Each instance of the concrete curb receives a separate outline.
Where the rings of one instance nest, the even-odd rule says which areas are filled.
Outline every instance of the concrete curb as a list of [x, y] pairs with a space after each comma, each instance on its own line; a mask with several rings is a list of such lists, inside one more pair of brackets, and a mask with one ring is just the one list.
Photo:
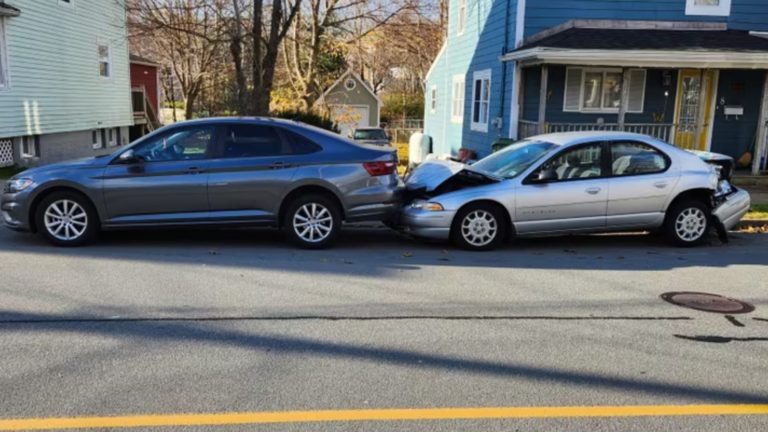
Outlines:
[[759, 227], [768, 226], [768, 219], [764, 219], [760, 220], [744, 220], [740, 221], [736, 228], [737, 229], [742, 229], [746, 228]]

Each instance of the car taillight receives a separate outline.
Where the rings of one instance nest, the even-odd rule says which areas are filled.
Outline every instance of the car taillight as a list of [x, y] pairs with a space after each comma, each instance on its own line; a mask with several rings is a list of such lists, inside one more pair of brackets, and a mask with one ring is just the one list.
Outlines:
[[396, 163], [392, 161], [382, 161], [378, 162], [367, 162], [363, 164], [364, 167], [371, 176], [379, 176], [392, 174], [396, 168]]

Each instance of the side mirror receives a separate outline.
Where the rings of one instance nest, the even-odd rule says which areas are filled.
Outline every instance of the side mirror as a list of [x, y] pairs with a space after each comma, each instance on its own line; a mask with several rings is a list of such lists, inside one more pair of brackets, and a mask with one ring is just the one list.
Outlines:
[[122, 164], [129, 164], [136, 163], [141, 161], [141, 159], [136, 156], [134, 150], [130, 149], [121, 154], [118, 158], [118, 161]]
[[550, 168], [546, 169], [541, 169], [538, 173], [533, 175], [530, 181], [533, 183], [546, 183], [554, 181], [559, 179], [558, 175], [555, 169]]

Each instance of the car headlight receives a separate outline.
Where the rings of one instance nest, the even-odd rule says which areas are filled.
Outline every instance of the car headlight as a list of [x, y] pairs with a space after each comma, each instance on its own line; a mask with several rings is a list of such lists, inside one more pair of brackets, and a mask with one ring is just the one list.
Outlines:
[[417, 201], [411, 204], [411, 208], [427, 211], [431, 211], [435, 212], [445, 210], [441, 204], [434, 202], [421, 201]]
[[718, 182], [718, 185], [715, 196], [722, 196], [727, 195], [733, 192], [733, 188], [730, 183], [726, 180], [722, 180]]
[[32, 179], [26, 178], [22, 178], [20, 179], [10, 180], [6, 186], [7, 190], [11, 193], [15, 193], [20, 192], [30, 187], [34, 183]]

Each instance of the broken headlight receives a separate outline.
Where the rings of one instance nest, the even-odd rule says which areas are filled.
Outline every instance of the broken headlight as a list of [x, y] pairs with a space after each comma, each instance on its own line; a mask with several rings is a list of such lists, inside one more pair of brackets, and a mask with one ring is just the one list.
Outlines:
[[728, 195], [732, 193], [733, 192], [733, 188], [730, 183], [726, 180], [720, 180], [718, 183], [717, 189], [715, 193], [715, 197], [720, 197]]

